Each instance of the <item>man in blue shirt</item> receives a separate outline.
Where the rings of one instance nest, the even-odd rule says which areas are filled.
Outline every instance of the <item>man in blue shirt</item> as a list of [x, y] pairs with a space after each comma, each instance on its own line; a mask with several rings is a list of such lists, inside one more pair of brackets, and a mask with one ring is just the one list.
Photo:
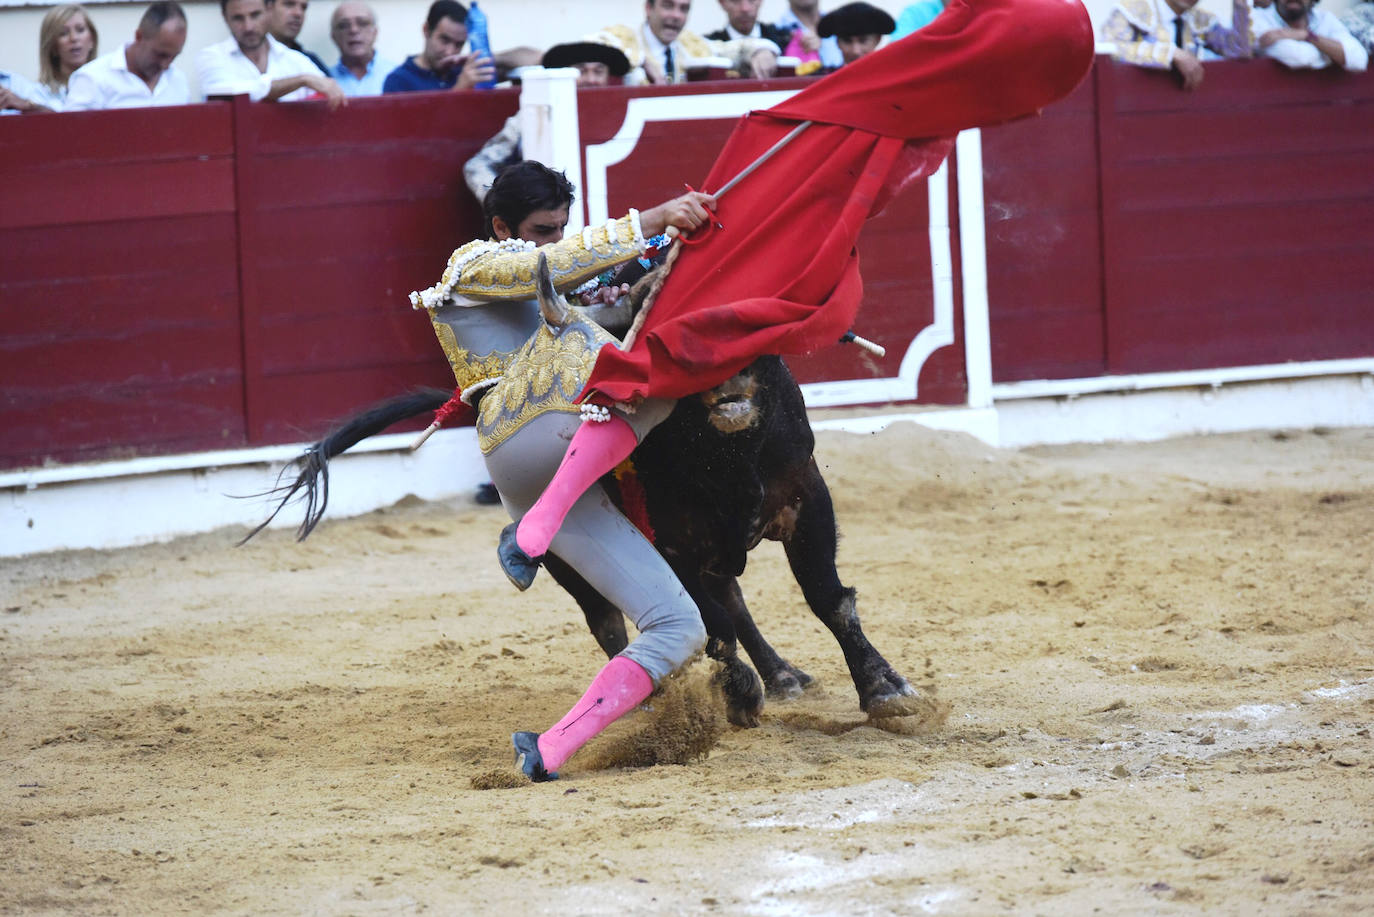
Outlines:
[[471, 90], [476, 84], [495, 78], [494, 61], [484, 56], [463, 54], [462, 50], [467, 41], [466, 8], [456, 0], [435, 0], [429, 10], [422, 32], [425, 38], [424, 50], [419, 54], [409, 58], [386, 77], [383, 86], [384, 93], [430, 90]]
[[331, 37], [340, 52], [340, 61], [329, 70], [347, 96], [373, 96], [382, 95], [384, 78], [396, 67], [394, 63], [379, 56], [374, 49], [378, 33], [376, 14], [370, 6], [361, 0], [344, 0], [334, 11], [331, 18]]

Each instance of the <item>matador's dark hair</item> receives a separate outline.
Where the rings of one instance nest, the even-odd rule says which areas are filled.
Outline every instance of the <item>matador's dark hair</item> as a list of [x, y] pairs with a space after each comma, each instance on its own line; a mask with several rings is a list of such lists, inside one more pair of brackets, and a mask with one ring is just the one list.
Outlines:
[[506, 167], [498, 174], [483, 200], [484, 229], [488, 238], [494, 238], [493, 218], [498, 216], [513, 230], [532, 213], [539, 210], [555, 210], [564, 206], [571, 206], [576, 191], [563, 172], [554, 170], [534, 160], [524, 160]]

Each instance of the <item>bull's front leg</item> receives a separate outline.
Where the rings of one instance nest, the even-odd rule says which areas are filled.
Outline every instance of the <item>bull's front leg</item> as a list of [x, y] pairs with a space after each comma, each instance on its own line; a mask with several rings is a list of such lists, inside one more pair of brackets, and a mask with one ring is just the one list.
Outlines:
[[697, 604], [708, 635], [706, 655], [722, 664], [714, 679], [724, 695], [728, 721], [738, 726], [749, 728], [758, 727], [764, 703], [764, 690], [758, 674], [739, 657], [735, 629], [729, 612], [716, 598], [700, 573], [700, 562], [694, 557], [673, 562], [674, 569], [685, 588]]
[[833, 504], [826, 485], [813, 459], [804, 477], [801, 500], [795, 524], [783, 544], [789, 564], [810, 608], [832, 633], [841, 648], [859, 696], [861, 709], [873, 717], [909, 716], [924, 712], [925, 706], [917, 693], [874, 647], [863, 632], [856, 607], [856, 592], [841, 583], [836, 569], [837, 533]]

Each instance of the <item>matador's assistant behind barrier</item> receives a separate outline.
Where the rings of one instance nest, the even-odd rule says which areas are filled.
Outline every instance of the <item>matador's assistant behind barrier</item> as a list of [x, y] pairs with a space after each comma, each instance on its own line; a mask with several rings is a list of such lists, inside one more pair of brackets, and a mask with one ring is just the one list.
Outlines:
[[[709, 389], [741, 370], [759, 355], [806, 353], [834, 343], [851, 327], [863, 293], [855, 243], [864, 222], [907, 183], [936, 171], [960, 130], [993, 125], [1031, 115], [1074, 90], [1088, 72], [1095, 51], [1091, 22], [1079, 0], [953, 0], [929, 26], [824, 78], [782, 104], [743, 117], [703, 185], [718, 190], [803, 122], [811, 126], [731, 192], [719, 215], [722, 225], [681, 251], [629, 350], [606, 345], [600, 352], [581, 400], [606, 406], [677, 397]], [[590, 485], [628, 456], [638, 438], [613, 414], [579, 428], [553, 481], [519, 523], [503, 532], [498, 555], [510, 579], [526, 587], [570, 507]]]

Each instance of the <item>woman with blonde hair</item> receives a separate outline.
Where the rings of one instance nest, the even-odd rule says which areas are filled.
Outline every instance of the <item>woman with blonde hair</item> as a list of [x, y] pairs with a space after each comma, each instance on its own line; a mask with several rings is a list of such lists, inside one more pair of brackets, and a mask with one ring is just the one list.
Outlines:
[[98, 36], [95, 26], [84, 7], [73, 4], [65, 4], [53, 8], [45, 15], [40, 28], [40, 67], [39, 82], [43, 97], [32, 101], [54, 111], [62, 111], [65, 105], [68, 81], [73, 72], [97, 56]]

